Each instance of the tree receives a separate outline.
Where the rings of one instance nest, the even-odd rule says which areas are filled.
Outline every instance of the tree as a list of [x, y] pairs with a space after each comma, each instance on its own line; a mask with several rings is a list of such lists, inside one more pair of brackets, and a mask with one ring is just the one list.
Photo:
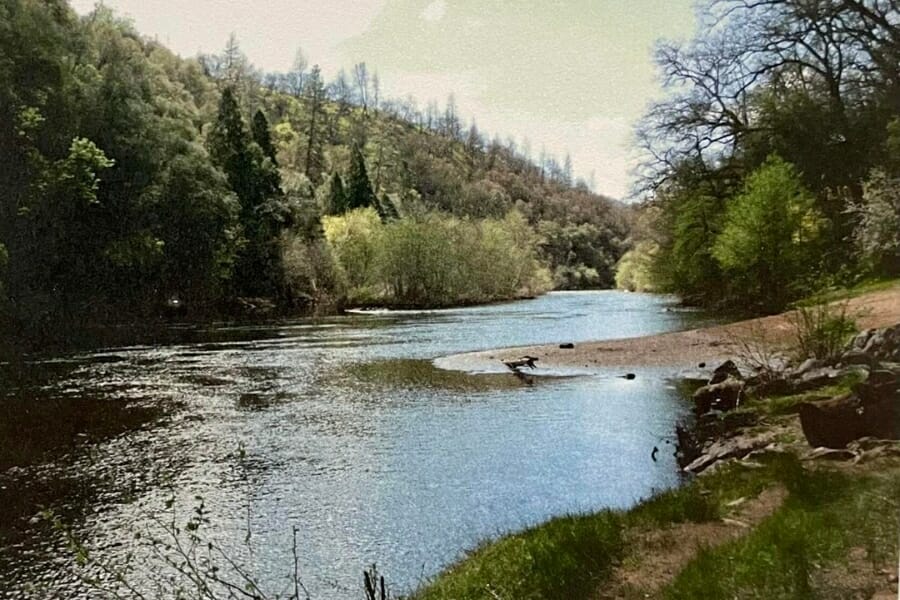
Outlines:
[[280, 196], [280, 179], [276, 166], [266, 158], [261, 147], [250, 139], [234, 91], [230, 87], [223, 90], [217, 118], [209, 137], [211, 155], [227, 176], [229, 184], [239, 200], [241, 208], [241, 219], [247, 244], [238, 257], [236, 270], [239, 293], [257, 295], [274, 293], [280, 278], [278, 261], [279, 255], [276, 240], [285, 219], [283, 213], [274, 201]]
[[351, 151], [351, 161], [347, 185], [347, 206], [349, 210], [376, 206], [377, 202], [368, 176], [364, 158], [360, 148], [357, 144]]
[[271, 160], [273, 165], [277, 166], [276, 151], [271, 137], [271, 133], [268, 120], [262, 110], [257, 110], [254, 116], [252, 127], [252, 132], [253, 140], [259, 145], [265, 156]]
[[327, 213], [331, 215], [338, 215], [342, 214], [348, 210], [348, 198], [344, 187], [343, 180], [338, 172], [333, 172], [329, 188]]
[[742, 295], [746, 302], [767, 311], [781, 310], [788, 302], [807, 290], [805, 277], [815, 272], [817, 265], [812, 251], [821, 226], [820, 218], [814, 207], [814, 198], [804, 187], [798, 174], [792, 165], [773, 155], [756, 171], [748, 177], [742, 193], [732, 200], [727, 210], [723, 228], [713, 247], [712, 253], [731, 282]]
[[326, 97], [324, 85], [319, 67], [315, 65], [312, 70], [307, 81], [305, 92], [305, 97], [308, 109], [309, 121], [306, 131], [307, 137], [307, 146], [305, 164], [305, 174], [312, 181], [318, 181], [324, 167], [324, 131], [325, 123], [324, 104]]
[[856, 216], [858, 223], [854, 233], [854, 240], [864, 260], [878, 273], [895, 276], [900, 273], [900, 177], [890, 177], [882, 170], [875, 170], [865, 184], [861, 202], [850, 204], [849, 211]]

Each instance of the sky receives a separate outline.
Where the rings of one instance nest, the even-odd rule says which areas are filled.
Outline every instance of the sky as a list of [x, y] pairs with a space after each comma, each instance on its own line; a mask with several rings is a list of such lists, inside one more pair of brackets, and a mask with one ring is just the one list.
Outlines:
[[[692, 0], [256, 0], [104, 0], [104, 4], [131, 19], [142, 34], [155, 37], [182, 56], [219, 51], [233, 31], [254, 66], [271, 72], [288, 70], [298, 48], [329, 77], [361, 60], [378, 73], [385, 96], [403, 98], [411, 94], [422, 107], [433, 98], [443, 105], [452, 92], [460, 113], [467, 121], [473, 119], [482, 131], [516, 139], [521, 148], [527, 138], [535, 159], [543, 147], [561, 162], [568, 151], [571, 156], [576, 176], [589, 180], [593, 172], [596, 192], [619, 198], [627, 196], [637, 155], [632, 142], [633, 126], [651, 100], [661, 94], [652, 60], [653, 43], [659, 38], [682, 39], [692, 36], [695, 24]], [[75, 9], [83, 14], [93, 8], [96, 0], [71, 0]]]

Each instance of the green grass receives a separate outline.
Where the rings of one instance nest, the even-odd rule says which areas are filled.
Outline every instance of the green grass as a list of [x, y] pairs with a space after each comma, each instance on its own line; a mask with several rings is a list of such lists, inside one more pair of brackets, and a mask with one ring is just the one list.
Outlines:
[[755, 398], [748, 400], [743, 407], [747, 410], [752, 410], [765, 415], [776, 416], [796, 413], [799, 405], [804, 402], [825, 398], [832, 398], [850, 392], [853, 385], [863, 380], [864, 376], [861, 372], [847, 375], [832, 385], [796, 394]]
[[830, 567], [842, 572], [851, 547], [866, 548], [869, 562], [896, 561], [900, 475], [896, 469], [879, 476], [855, 476], [823, 470], [811, 471], [801, 469], [785, 479], [790, 494], [783, 507], [745, 537], [733, 542], [702, 551], [676, 578], [665, 591], [664, 596], [671, 599], [793, 598], [843, 597], [842, 590], [829, 589], [815, 574], [820, 569]]
[[629, 528], [645, 530], [677, 523], [714, 521], [723, 514], [726, 503], [741, 497], [754, 496], [789, 472], [783, 456], [763, 460], [763, 467], [754, 469], [731, 465], [682, 487], [655, 495], [628, 512], [605, 511], [590, 515], [557, 518], [539, 526], [485, 544], [445, 571], [410, 598], [417, 600], [508, 599], [589, 598], [608, 577], [613, 565], [625, 558], [628, 552], [624, 539]]
[[743, 539], [700, 552], [664, 592], [668, 598], [812, 598], [815, 568], [840, 561], [852, 546], [864, 546], [874, 560], [889, 559], [896, 548], [900, 470], [892, 468], [877, 476], [860, 476], [810, 468], [791, 455], [771, 454], [759, 458], [760, 465], [752, 468], [734, 462], [681, 488], [658, 494], [626, 512], [605, 511], [591, 515], [563, 517], [480, 546], [411, 597], [416, 600], [591, 598], [607, 581], [614, 565], [629, 558], [628, 530], [650, 530], [675, 523], [717, 520], [727, 512], [726, 505], [739, 498], [753, 496], [778, 483], [790, 492], [784, 505]]
[[418, 600], [455, 599], [493, 599], [497, 598], [527, 600], [547, 598], [586, 598], [611, 571], [614, 561], [620, 559], [624, 552], [622, 516], [609, 511], [604, 511], [593, 515], [561, 517], [529, 530], [505, 537], [483, 546], [442, 574], [424, 589], [411, 597]]
[[793, 303], [795, 307], [804, 306], [811, 306], [824, 303], [828, 303], [853, 298], [868, 293], [892, 289], [896, 287], [900, 287], [900, 279], [896, 278], [889, 279], [877, 278], [873, 278], [864, 280], [850, 287], [844, 288], [836, 288], [825, 290]]

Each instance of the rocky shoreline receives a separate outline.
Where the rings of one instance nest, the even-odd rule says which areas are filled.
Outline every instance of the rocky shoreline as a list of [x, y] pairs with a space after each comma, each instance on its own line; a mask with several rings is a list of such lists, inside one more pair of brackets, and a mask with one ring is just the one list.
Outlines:
[[[777, 366], [755, 367], [728, 359], [716, 368], [709, 379], [693, 393], [694, 419], [676, 426], [678, 463], [686, 472], [699, 474], [724, 461], [752, 459], [758, 453], [794, 451], [806, 459], [842, 459], [858, 461], [876, 454], [900, 454], [900, 327], [899, 323], [889, 327], [868, 329], [855, 336], [838, 356], [829, 361], [810, 358], [792, 363], [784, 359]], [[761, 400], [788, 399], [777, 415], [766, 413], [761, 407]]]

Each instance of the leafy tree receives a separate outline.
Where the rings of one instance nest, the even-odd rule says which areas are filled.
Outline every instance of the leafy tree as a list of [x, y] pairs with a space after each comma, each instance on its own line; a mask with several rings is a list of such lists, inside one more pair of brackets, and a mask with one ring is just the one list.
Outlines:
[[359, 208], [372, 207], [376, 206], [377, 201], [368, 176], [365, 161], [360, 148], [357, 144], [351, 151], [351, 158], [350, 169], [348, 174], [347, 191], [347, 205], [350, 210]]
[[802, 184], [800, 177], [792, 165], [773, 155], [756, 171], [747, 178], [743, 192], [732, 200], [727, 210], [723, 228], [713, 247], [712, 254], [719, 262], [726, 276], [732, 280], [727, 283], [740, 291], [746, 302], [767, 311], [777, 310], [806, 290], [807, 277], [813, 273], [818, 265], [814, 262], [813, 248], [821, 227], [821, 219], [814, 207], [814, 199]]
[[884, 171], [875, 170], [864, 186], [862, 201], [851, 205], [849, 211], [857, 216], [858, 224], [854, 234], [856, 245], [865, 261], [877, 272], [895, 276], [900, 274], [900, 177], [889, 177]]

